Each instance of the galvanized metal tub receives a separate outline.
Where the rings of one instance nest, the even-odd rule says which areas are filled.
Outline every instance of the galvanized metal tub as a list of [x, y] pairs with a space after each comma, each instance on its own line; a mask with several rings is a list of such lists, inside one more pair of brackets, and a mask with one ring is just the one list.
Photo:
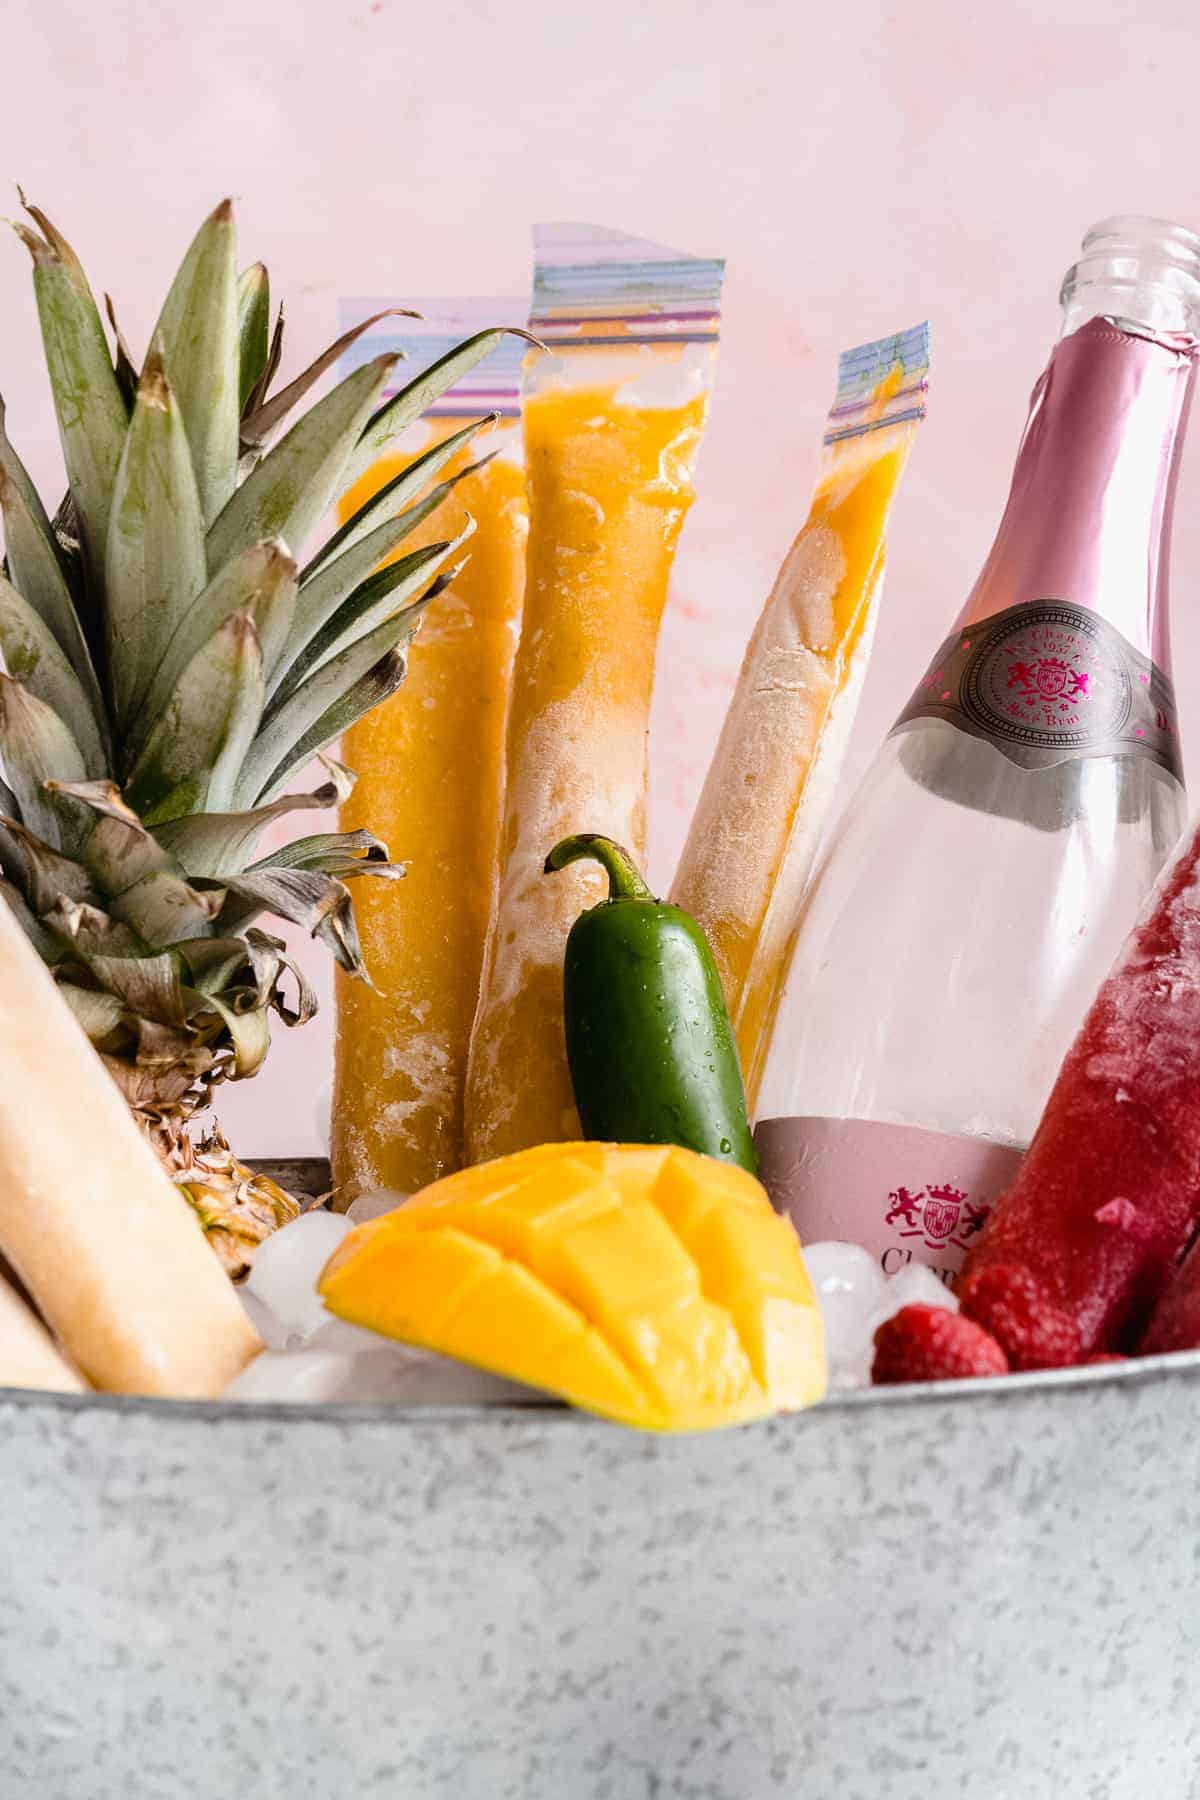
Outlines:
[[771, 1424], [689, 1439], [648, 1439], [551, 1406], [390, 1411], [382, 1408], [199, 1404], [0, 1393], [0, 1792], [6, 1800], [396, 1800], [943, 1800], [1185, 1800], [1200, 1794], [1200, 1730], [1194, 1696], [1200, 1621], [1200, 1356], [1116, 1367], [852, 1396]]

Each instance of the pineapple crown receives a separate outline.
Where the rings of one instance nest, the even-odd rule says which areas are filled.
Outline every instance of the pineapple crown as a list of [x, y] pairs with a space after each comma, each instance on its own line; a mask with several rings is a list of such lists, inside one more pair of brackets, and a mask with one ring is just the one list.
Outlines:
[[[0, 597], [0, 891], [53, 972], [74, 1012], [136, 1106], [179, 1114], [203, 1104], [214, 1081], [255, 1073], [268, 1049], [268, 1012], [297, 1024], [315, 1012], [313, 992], [279, 940], [254, 924], [265, 913], [305, 926], [352, 976], [366, 979], [347, 879], [404, 874], [366, 830], [304, 836], [255, 859], [263, 829], [289, 812], [337, 806], [354, 776], [320, 753], [399, 687], [421, 612], [464, 565], [456, 556], [473, 527], [402, 555], [396, 552], [456, 484], [438, 474], [492, 416], [473, 422], [416, 457], [299, 566], [296, 558], [329, 510], [393, 439], [498, 343], [501, 330], [479, 332], [385, 399], [397, 356], [381, 356], [354, 370], [283, 430], [286, 417], [379, 314], [346, 333], [288, 385], [272, 393], [282, 351], [282, 306], [271, 329], [268, 272], [260, 262], [237, 274], [232, 203], [223, 201], [200, 227], [169, 290], [139, 373], [106, 299], [114, 351], [77, 254], [43, 212], [20, 199], [33, 225], [14, 225], [32, 258], [36, 301], [69, 486], [52, 522], [0, 421], [0, 498], [6, 549]], [[311, 793], [288, 793], [289, 784], [319, 755], [328, 778]]]

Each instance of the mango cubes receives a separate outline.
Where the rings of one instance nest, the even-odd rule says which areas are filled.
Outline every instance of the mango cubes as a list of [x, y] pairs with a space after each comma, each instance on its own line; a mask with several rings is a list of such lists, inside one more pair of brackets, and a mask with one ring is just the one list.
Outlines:
[[773, 1211], [762, 1187], [747, 1172], [679, 1148], [568, 1143], [545, 1145], [460, 1172], [435, 1184], [397, 1211], [356, 1228], [330, 1261], [318, 1286], [328, 1308], [343, 1319], [551, 1392], [586, 1410], [645, 1429], [685, 1432], [732, 1424], [811, 1404], [825, 1394], [825, 1363], [820, 1312], [793, 1227]]

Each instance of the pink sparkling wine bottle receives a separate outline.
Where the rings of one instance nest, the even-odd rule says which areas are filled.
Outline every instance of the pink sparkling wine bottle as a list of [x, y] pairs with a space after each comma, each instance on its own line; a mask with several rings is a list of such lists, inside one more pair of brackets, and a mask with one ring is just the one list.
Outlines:
[[810, 886], [762, 1085], [757, 1135], [764, 1181], [805, 1240], [848, 1238], [877, 1253], [886, 1273], [919, 1259], [950, 1280], [1020, 1161], [1067, 1048], [1184, 823], [1184, 797], [1169, 657], [1167, 574], [1172, 501], [1200, 331], [1200, 237], [1156, 220], [1122, 217], [1093, 228], [1063, 285], [1064, 331], [1035, 390], [1000, 531], [972, 593], [835, 831]]

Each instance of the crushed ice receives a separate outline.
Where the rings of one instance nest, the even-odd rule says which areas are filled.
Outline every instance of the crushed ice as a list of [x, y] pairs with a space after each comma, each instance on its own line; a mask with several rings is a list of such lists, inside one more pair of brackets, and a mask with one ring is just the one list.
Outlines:
[[259, 1250], [249, 1277], [237, 1291], [266, 1348], [225, 1390], [226, 1399], [307, 1402], [344, 1401], [393, 1403], [406, 1406], [536, 1400], [542, 1397], [529, 1388], [466, 1365], [392, 1341], [331, 1317], [315, 1288], [324, 1265], [356, 1223], [379, 1216], [404, 1203], [405, 1195], [385, 1190], [361, 1197], [344, 1216], [317, 1209], [304, 1214], [271, 1236]]
[[889, 1278], [884, 1276], [875, 1257], [856, 1244], [834, 1241], [824, 1241], [805, 1246], [804, 1257], [820, 1301], [824, 1321], [830, 1392], [869, 1386], [875, 1330], [904, 1306], [915, 1304], [936, 1305], [957, 1311], [958, 1301], [930, 1267], [912, 1261]]
[[[325, 1263], [356, 1224], [377, 1218], [403, 1204], [406, 1196], [381, 1189], [355, 1200], [346, 1216], [318, 1209], [308, 1212], [269, 1238], [258, 1252], [251, 1274], [238, 1292], [266, 1347], [225, 1391], [230, 1399], [306, 1402], [345, 1401], [392, 1403], [405, 1406], [537, 1400], [537, 1391], [461, 1363], [394, 1342], [330, 1317], [315, 1288]], [[931, 1268], [913, 1261], [887, 1279], [870, 1253], [851, 1242], [823, 1241], [806, 1246], [804, 1256], [822, 1307], [831, 1393], [869, 1386], [875, 1330], [902, 1307], [911, 1304], [939, 1305], [957, 1311], [957, 1300]]]

